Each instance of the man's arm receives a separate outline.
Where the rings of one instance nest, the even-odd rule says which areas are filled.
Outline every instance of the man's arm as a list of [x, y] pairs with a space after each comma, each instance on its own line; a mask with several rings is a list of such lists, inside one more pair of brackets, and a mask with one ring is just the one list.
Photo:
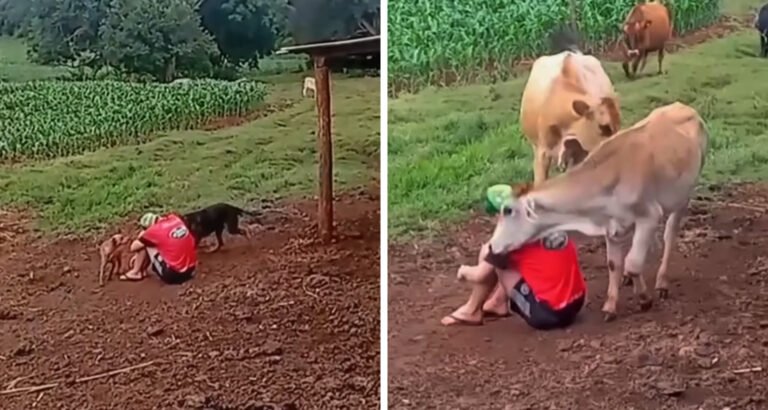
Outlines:
[[133, 241], [130, 247], [130, 252], [137, 252], [147, 247], [153, 246], [152, 241], [148, 240], [145, 235], [146, 231], [139, 232], [139, 234], [137, 239]]

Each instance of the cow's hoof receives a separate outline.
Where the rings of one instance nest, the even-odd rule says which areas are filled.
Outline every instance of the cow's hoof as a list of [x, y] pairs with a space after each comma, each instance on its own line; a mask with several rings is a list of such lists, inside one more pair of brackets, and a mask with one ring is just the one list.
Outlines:
[[645, 312], [649, 310], [653, 305], [653, 299], [645, 295], [640, 295], [639, 298], [639, 303], [641, 311]]
[[631, 276], [625, 275], [622, 279], [622, 285], [625, 286], [632, 286], [633, 284], [633, 280]]
[[615, 312], [603, 312], [603, 318], [604, 322], [611, 322], [615, 320], [617, 316]]
[[668, 298], [668, 289], [664, 288], [658, 288], [657, 291], [658, 297], [663, 300]]

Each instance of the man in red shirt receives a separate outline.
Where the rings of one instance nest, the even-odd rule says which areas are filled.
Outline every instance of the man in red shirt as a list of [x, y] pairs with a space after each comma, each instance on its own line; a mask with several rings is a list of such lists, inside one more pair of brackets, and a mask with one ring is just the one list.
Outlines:
[[128, 272], [120, 277], [121, 280], [141, 280], [147, 275], [146, 270], [150, 264], [160, 279], [169, 284], [179, 284], [191, 279], [194, 275], [197, 262], [195, 240], [183, 220], [179, 215], [171, 213], [162, 217], [149, 213], [141, 217], [140, 224], [145, 229], [131, 245], [130, 250], [136, 253], [134, 265]]
[[487, 243], [482, 247], [477, 266], [462, 265], [458, 271], [457, 278], [473, 283], [473, 289], [469, 300], [455, 311], [441, 320], [442, 324], [447, 326], [456, 324], [482, 325], [484, 313], [504, 316], [510, 311], [518, 314], [532, 327], [542, 330], [563, 327], [572, 324], [583, 305], [586, 293], [586, 284], [579, 266], [576, 248], [572, 240], [563, 232], [556, 232], [544, 238], [531, 242], [501, 258], [495, 258], [489, 253]]

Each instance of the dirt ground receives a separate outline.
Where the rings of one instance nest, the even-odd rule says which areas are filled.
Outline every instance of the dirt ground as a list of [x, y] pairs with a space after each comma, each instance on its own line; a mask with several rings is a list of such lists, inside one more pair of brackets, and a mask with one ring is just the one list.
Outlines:
[[[670, 299], [655, 302], [652, 310], [641, 314], [629, 286], [622, 288], [618, 320], [604, 324], [600, 310], [608, 287], [604, 248], [601, 238], [578, 238], [581, 264], [588, 282], [588, 301], [577, 322], [570, 329], [544, 332], [531, 329], [517, 316], [487, 322], [481, 327], [441, 327], [439, 320], [467, 300], [469, 288], [454, 279], [458, 264], [475, 261], [478, 246], [489, 237], [492, 223], [481, 217], [436, 241], [389, 247], [389, 406], [394, 409], [761, 409], [768, 409], [768, 218], [762, 208], [768, 208], [768, 185], [746, 185], [719, 190], [717, 201], [703, 200], [694, 204], [670, 263]], [[653, 286], [660, 248], [656, 250], [652, 265], [646, 270], [646, 281]]]
[[[38, 392], [0, 396], [2, 409], [248, 409], [379, 408], [379, 207], [378, 188], [341, 195], [336, 204], [338, 239], [328, 247], [315, 242], [314, 201], [284, 205], [294, 211], [286, 215], [275, 213], [267, 223], [274, 227], [250, 240], [225, 236], [225, 247], [217, 254], [201, 254], [197, 278], [182, 286], [165, 286], [153, 277], [139, 284], [113, 280], [100, 289], [97, 278], [98, 257], [94, 240], [52, 239], [31, 232], [27, 220], [12, 212], [0, 215], [0, 390], [60, 382], [58, 387]], [[78, 379], [148, 362], [152, 364], [128, 372], [94, 380]]]

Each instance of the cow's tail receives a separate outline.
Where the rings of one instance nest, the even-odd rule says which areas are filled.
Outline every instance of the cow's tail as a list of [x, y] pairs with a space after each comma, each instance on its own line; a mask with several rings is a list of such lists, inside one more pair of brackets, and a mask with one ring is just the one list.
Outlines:
[[579, 46], [579, 41], [580, 37], [579, 32], [575, 28], [564, 25], [552, 32], [550, 36], [550, 41], [553, 53], [559, 53], [565, 51], [569, 51], [580, 54], [583, 54]]

